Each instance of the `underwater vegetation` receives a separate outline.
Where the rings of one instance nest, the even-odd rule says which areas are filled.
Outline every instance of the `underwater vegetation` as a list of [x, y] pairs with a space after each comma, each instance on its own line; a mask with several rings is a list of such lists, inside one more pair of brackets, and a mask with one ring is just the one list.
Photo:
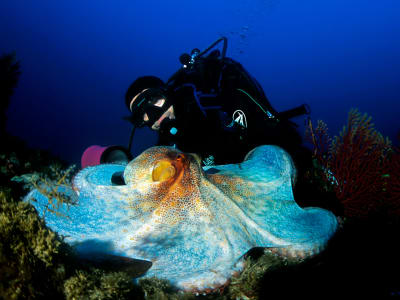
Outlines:
[[385, 211], [389, 213], [399, 213], [400, 203], [400, 182], [399, 178], [400, 162], [400, 152], [398, 148], [394, 147], [389, 139], [382, 136], [374, 127], [371, 117], [366, 114], [362, 114], [353, 108], [349, 113], [347, 123], [338, 136], [331, 138], [328, 133], [328, 127], [323, 121], [319, 120], [316, 127], [309, 121], [306, 136], [313, 146], [314, 170], [320, 178], [322, 178], [325, 184], [321, 185], [326, 191], [332, 190], [344, 208], [344, 215], [350, 217], [365, 217], [371, 214]]
[[64, 170], [60, 164], [52, 164], [48, 166], [50, 173], [47, 174], [35, 172], [31, 174], [24, 174], [21, 176], [15, 176], [10, 180], [17, 182], [21, 182], [25, 185], [23, 187], [28, 190], [35, 189], [39, 191], [47, 197], [48, 201], [43, 207], [42, 215], [44, 219], [47, 213], [53, 213], [59, 216], [61, 216], [59, 207], [64, 204], [71, 205], [76, 203], [75, 198], [62, 192], [60, 188], [67, 187], [71, 187], [71, 180], [74, 173], [75, 165], [72, 165]]
[[[34, 299], [48, 297], [56, 299], [136, 299], [131, 296], [142, 294], [135, 292], [135, 287], [131, 280], [131, 276], [125, 273], [98, 269], [91, 266], [83, 265], [76, 258], [73, 249], [56, 233], [47, 228], [44, 219], [40, 218], [35, 208], [30, 204], [13, 198], [11, 190], [4, 186], [0, 186], [0, 299]], [[68, 173], [57, 170], [53, 165], [52, 170], [56, 170], [54, 176]], [[37, 184], [36, 176], [29, 176], [33, 180], [32, 187]], [[20, 184], [21, 190], [24, 185]]]
[[[57, 286], [53, 286], [55, 282], [52, 277], [61, 277], [65, 271], [64, 267], [50, 268], [50, 266], [55, 266], [61, 242], [57, 235], [46, 228], [43, 220], [39, 218], [35, 210], [31, 205], [21, 202], [10, 201], [4, 192], [0, 192], [0, 199], [1, 210], [0, 215], [0, 295], [7, 299], [17, 299], [22, 296], [29, 298], [43, 294], [48, 292], [51, 295], [57, 294]], [[43, 272], [49, 276], [42, 276]]]

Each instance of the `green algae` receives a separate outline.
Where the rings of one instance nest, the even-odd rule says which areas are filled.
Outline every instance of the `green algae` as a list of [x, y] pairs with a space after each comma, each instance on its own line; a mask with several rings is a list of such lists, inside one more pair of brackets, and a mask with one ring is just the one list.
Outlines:
[[[74, 165], [64, 169], [61, 164], [54, 163], [50, 165], [48, 169], [49, 173], [39, 173], [35, 172], [31, 174], [24, 174], [20, 176], [15, 176], [10, 180], [22, 183], [25, 189], [30, 190], [35, 189], [47, 198], [47, 203], [43, 207], [43, 219], [47, 213], [53, 213], [57, 215], [66, 217], [59, 212], [59, 208], [64, 204], [68, 205], [75, 204], [76, 199], [75, 199], [69, 194], [65, 193], [65, 189], [67, 188], [71, 189], [72, 184], [71, 182], [75, 167]], [[29, 199], [29, 201], [37, 201], [34, 199]]]
[[75, 256], [72, 248], [62, 240], [60, 236], [46, 227], [45, 222], [38, 215], [34, 207], [28, 203], [8, 199], [7, 194], [1, 191], [0, 198], [0, 298], [9, 299], [31, 299], [47, 297], [53, 297], [59, 299], [142, 299], [142, 294], [129, 275], [121, 272], [107, 272], [100, 269], [83, 267]]
[[133, 285], [132, 280], [128, 274], [121, 272], [116, 272], [108, 273], [98, 269], [93, 269], [90, 271], [86, 271], [80, 270], [76, 271], [75, 275], [71, 277], [64, 282], [64, 288], [65, 298], [69, 300], [78, 299], [142, 299], [141, 291]]
[[60, 237], [45, 226], [44, 221], [40, 219], [34, 207], [27, 203], [21, 202], [9, 201], [5, 193], [1, 191], [0, 196], [0, 261], [0, 295], [8, 299], [20, 299], [25, 298], [29, 299], [46, 295], [61, 295], [62, 292], [58, 283], [66, 274], [65, 265], [60, 263], [61, 259], [67, 260], [67, 251]]

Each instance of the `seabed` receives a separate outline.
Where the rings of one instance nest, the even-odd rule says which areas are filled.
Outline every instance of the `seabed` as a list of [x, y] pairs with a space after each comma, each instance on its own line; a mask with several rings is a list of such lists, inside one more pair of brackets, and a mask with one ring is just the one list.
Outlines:
[[400, 267], [399, 257], [400, 247], [397, 242], [400, 225], [400, 217], [396, 215], [388, 215], [385, 211], [377, 212], [367, 218], [341, 218], [339, 230], [322, 253], [304, 261], [285, 259], [262, 248], [252, 249], [246, 256], [246, 267], [238, 277], [232, 278], [230, 284], [216, 293], [205, 295], [201, 294], [197, 295], [176, 291], [167, 281], [156, 279], [139, 279], [134, 283], [128, 270], [116, 270], [104, 269], [83, 264], [76, 259], [70, 246], [63, 242], [61, 237], [47, 228], [32, 206], [19, 200], [28, 192], [30, 182], [38, 178], [44, 178], [50, 181], [65, 175], [66, 182], [73, 176], [74, 171], [61, 161], [47, 153], [39, 150], [29, 149], [18, 139], [7, 136], [5, 140], [7, 146], [0, 154], [1, 170], [0, 181], [0, 298], [9, 299], [28, 299], [48, 297], [59, 299], [264, 299], [291, 296], [299, 297], [303, 296], [324, 298], [328, 296], [387, 297], [400, 297], [400, 284], [396, 275]]

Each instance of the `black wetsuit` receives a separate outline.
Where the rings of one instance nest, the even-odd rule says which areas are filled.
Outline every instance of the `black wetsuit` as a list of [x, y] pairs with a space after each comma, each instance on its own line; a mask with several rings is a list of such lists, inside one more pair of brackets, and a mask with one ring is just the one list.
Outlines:
[[219, 58], [212, 55], [200, 59], [190, 68], [181, 70], [168, 82], [167, 95], [172, 101], [176, 118], [172, 121], [164, 121], [160, 130], [158, 145], [175, 145], [180, 151], [197, 153], [203, 158], [203, 164], [211, 163], [216, 164], [237, 163], [242, 161], [247, 153], [257, 146], [265, 144], [274, 144], [282, 147], [294, 157], [301, 146], [302, 141], [293, 123], [287, 120], [280, 119], [278, 114], [271, 106], [261, 87], [255, 79], [251, 77], [241, 64], [229, 58]]

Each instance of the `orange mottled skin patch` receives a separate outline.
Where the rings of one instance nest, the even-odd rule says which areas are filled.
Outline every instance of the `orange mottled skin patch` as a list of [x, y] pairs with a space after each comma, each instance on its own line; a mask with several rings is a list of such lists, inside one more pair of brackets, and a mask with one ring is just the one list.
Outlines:
[[[159, 153], [151, 153], [140, 162], [139, 165], [149, 165], [149, 161], [153, 163], [152, 168], [140, 168], [142, 173], [136, 175], [140, 177], [148, 178], [148, 181], [153, 181], [154, 185], [150, 193], [146, 195], [146, 201], [142, 201], [140, 205], [130, 206], [132, 208], [140, 215], [147, 213], [151, 213], [159, 218], [157, 222], [162, 224], [173, 225], [184, 219], [184, 216], [188, 214], [200, 215], [206, 212], [204, 203], [202, 203], [199, 187], [200, 183], [200, 178], [194, 175], [198, 173], [201, 168], [198, 160], [194, 155], [181, 153], [174, 151]], [[168, 168], [173, 165], [175, 172], [169, 172], [170, 176], [162, 176], [163, 172], [162, 167]], [[146, 175], [143, 169], [146, 169], [149, 173], [153, 172], [152, 176]]]
[[246, 182], [240, 177], [217, 174], [211, 174], [207, 176], [209, 180], [216, 185], [218, 185], [223, 192], [231, 198], [235, 198], [235, 200], [239, 201], [243, 201], [246, 197], [250, 197], [254, 195], [254, 193], [251, 189], [253, 184]]

